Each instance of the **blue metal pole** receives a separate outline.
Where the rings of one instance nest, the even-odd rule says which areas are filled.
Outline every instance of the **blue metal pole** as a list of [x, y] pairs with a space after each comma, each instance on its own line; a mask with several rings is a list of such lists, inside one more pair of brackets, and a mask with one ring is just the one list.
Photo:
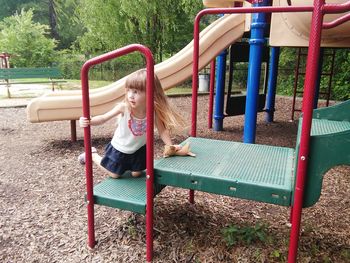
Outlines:
[[266, 122], [273, 122], [274, 117], [275, 105], [276, 88], [277, 84], [278, 68], [280, 49], [279, 47], [271, 47], [270, 62], [269, 68], [268, 86], [267, 95], [266, 106], [265, 108], [266, 112], [265, 116]]
[[224, 107], [225, 83], [226, 67], [226, 63], [227, 51], [225, 50], [221, 52], [217, 58], [216, 79], [216, 88], [215, 101], [214, 122], [214, 131], [223, 131]]
[[[260, 78], [261, 66], [263, 47], [265, 43], [264, 34], [264, 30], [266, 26], [266, 15], [263, 13], [257, 13], [252, 15], [251, 34], [251, 38], [249, 41], [250, 46], [249, 63], [248, 71], [247, 90], [246, 100], [245, 119], [244, 130], [243, 143], [255, 143], [256, 126], [258, 102], [259, 90]], [[264, 6], [268, 4], [268, 0], [255, 0], [252, 5], [253, 7]]]

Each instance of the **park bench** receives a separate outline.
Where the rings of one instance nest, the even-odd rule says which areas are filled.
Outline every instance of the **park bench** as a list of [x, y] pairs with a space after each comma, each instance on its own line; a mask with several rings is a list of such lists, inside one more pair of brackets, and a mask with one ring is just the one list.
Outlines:
[[[4, 68], [0, 69], [0, 80], [4, 80], [0, 85], [7, 85], [7, 93], [8, 97], [11, 97], [9, 89], [11, 85], [18, 84], [31, 84], [48, 83], [52, 83], [52, 91], [54, 91], [56, 83], [67, 82], [64, 80], [62, 80], [62, 76], [61, 72], [58, 68], [54, 67], [47, 68]], [[43, 80], [39, 80], [35, 81], [31, 80], [27, 81], [16, 81], [20, 79], [45, 79]]]

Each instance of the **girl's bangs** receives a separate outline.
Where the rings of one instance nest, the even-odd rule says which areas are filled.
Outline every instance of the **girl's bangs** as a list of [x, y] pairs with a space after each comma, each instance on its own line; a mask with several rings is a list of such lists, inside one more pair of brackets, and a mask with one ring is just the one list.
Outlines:
[[133, 89], [141, 91], [145, 91], [146, 87], [146, 70], [141, 70], [137, 71], [128, 77], [126, 81], [126, 89]]

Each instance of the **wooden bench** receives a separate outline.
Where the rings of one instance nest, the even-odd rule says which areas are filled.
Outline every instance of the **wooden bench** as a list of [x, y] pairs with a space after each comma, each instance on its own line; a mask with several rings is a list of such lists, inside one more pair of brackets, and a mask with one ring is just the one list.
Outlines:
[[[29, 84], [48, 83], [52, 83], [52, 91], [54, 91], [56, 83], [67, 82], [64, 80], [62, 80], [62, 75], [59, 69], [55, 67], [49, 68], [8, 68], [0, 69], [0, 79], [5, 80], [0, 85], [7, 85], [7, 93], [8, 97], [11, 97], [9, 89], [11, 85], [16, 84]], [[46, 79], [48, 80], [28, 81], [13, 81], [11, 80], [26, 79], [39, 79], [37, 78]]]

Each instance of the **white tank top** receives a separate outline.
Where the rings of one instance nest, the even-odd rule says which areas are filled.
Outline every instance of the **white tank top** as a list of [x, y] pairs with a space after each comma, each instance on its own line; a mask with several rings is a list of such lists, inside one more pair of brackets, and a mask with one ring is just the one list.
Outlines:
[[135, 153], [139, 149], [146, 144], [146, 125], [147, 123], [146, 118], [142, 119], [135, 118], [129, 111], [125, 106], [125, 111], [121, 118], [119, 119], [118, 126], [115, 132], [111, 142], [112, 146], [119, 151], [128, 154]]

